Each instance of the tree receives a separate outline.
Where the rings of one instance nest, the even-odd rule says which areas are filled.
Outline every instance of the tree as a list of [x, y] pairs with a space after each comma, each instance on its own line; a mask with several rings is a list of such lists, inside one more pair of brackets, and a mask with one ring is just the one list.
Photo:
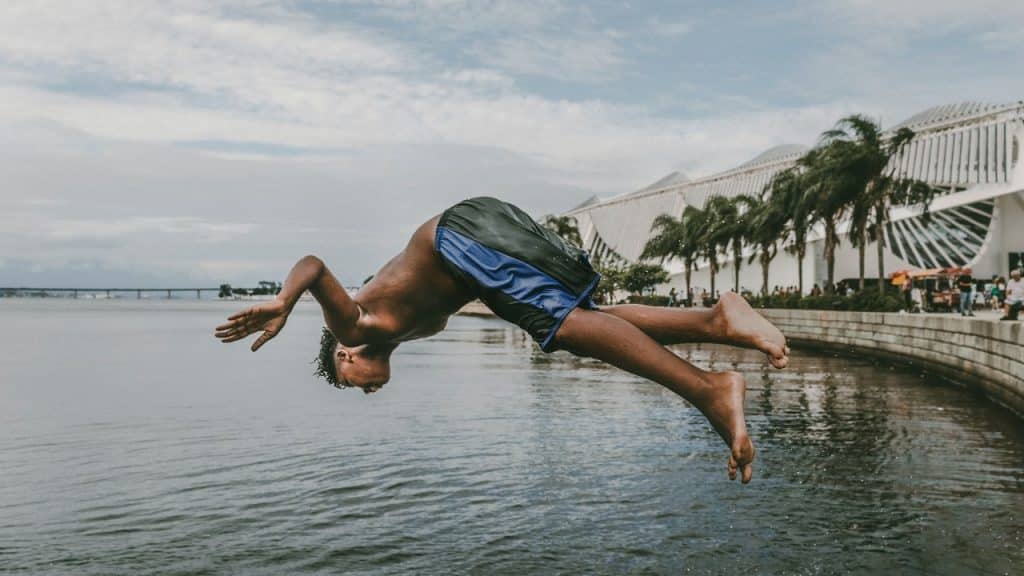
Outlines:
[[582, 247], [582, 240], [579, 232], [577, 220], [571, 216], [557, 216], [549, 215], [543, 219], [542, 225], [546, 228], [552, 231], [571, 244], [578, 247]]
[[826, 291], [830, 292], [834, 291], [835, 281], [835, 253], [840, 241], [837, 228], [852, 201], [850, 193], [851, 188], [844, 179], [842, 172], [837, 169], [844, 154], [845, 143], [838, 141], [825, 141], [798, 159], [798, 165], [802, 171], [801, 178], [805, 186], [804, 202], [808, 202], [811, 209], [811, 222], [822, 222], [824, 229], [824, 255], [826, 260], [827, 274]]
[[652, 291], [654, 287], [667, 281], [669, 277], [667, 271], [659, 265], [647, 264], [634, 264], [627, 268], [622, 279], [622, 287], [634, 294], [638, 294], [643, 295], [645, 292]]
[[813, 203], [807, 198], [806, 181], [802, 176], [800, 166], [795, 166], [775, 174], [768, 185], [767, 190], [770, 200], [787, 219], [783, 230], [779, 231], [780, 239], [788, 240], [785, 249], [796, 257], [798, 269], [798, 289], [800, 294], [804, 294], [803, 265], [807, 250], [808, 236], [813, 224]]
[[750, 262], [757, 258], [761, 264], [762, 274], [762, 296], [768, 296], [769, 274], [769, 267], [772, 260], [777, 254], [779, 241], [785, 237], [790, 216], [787, 211], [786, 198], [773, 196], [773, 188], [770, 183], [762, 193], [760, 199], [749, 199], [746, 215], [747, 239], [758, 248], [757, 252], [750, 257]]
[[696, 244], [687, 237], [687, 226], [682, 217], [677, 219], [668, 214], [662, 214], [655, 218], [651, 228], [653, 234], [646, 243], [640, 259], [660, 258], [662, 263], [667, 259], [676, 258], [683, 261], [687, 299], [691, 293], [691, 273], [696, 267], [698, 252]]
[[685, 208], [681, 217], [684, 231], [684, 242], [688, 245], [692, 246], [696, 254], [708, 261], [710, 280], [710, 287], [712, 298], [715, 292], [716, 277], [718, 269], [718, 245], [712, 240], [711, 235], [713, 226], [712, 215], [708, 210], [701, 209], [691, 205]]
[[607, 265], [597, 260], [594, 264], [595, 270], [601, 275], [601, 279], [594, 291], [594, 299], [600, 303], [613, 303], [614, 293], [623, 288], [623, 281], [625, 274], [625, 270], [622, 266], [616, 265]]
[[717, 248], [727, 251], [731, 251], [734, 264], [734, 291], [739, 292], [739, 278], [742, 261], [742, 249], [750, 228], [744, 217], [745, 210], [754, 203], [754, 199], [746, 195], [741, 195], [733, 197], [715, 196], [708, 200], [704, 208], [711, 223], [708, 234], [706, 239]]
[[840, 120], [833, 129], [823, 133], [823, 139], [833, 145], [837, 153], [832, 158], [839, 185], [847, 190], [844, 194], [851, 198], [850, 240], [859, 250], [859, 289], [865, 288], [865, 249], [870, 240], [877, 242], [879, 292], [884, 295], [884, 267], [885, 225], [889, 219], [892, 205], [924, 204], [925, 213], [937, 189], [920, 180], [903, 178], [898, 172], [895, 160], [914, 136], [914, 132], [908, 128], [901, 128], [889, 137], [884, 136], [879, 124], [862, 115], [851, 115]]

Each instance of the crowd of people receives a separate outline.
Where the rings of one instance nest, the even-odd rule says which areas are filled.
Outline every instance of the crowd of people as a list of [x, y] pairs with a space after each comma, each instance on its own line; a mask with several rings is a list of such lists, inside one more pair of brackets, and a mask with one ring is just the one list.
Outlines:
[[1021, 278], [1021, 270], [1011, 270], [1009, 282], [1003, 276], [993, 276], [989, 281], [979, 281], [972, 276], [969, 269], [964, 269], [954, 276], [933, 281], [917, 282], [909, 276], [905, 277], [901, 286], [907, 310], [912, 312], [927, 311], [934, 311], [938, 302], [940, 311], [943, 305], [956, 310], [961, 316], [974, 317], [976, 308], [987, 306], [996, 312], [1002, 311], [1003, 315], [1000, 319], [1006, 321], [1018, 319], [1020, 309], [1024, 304], [1024, 282]]
[[[935, 311], [935, 294], [948, 294], [949, 309], [955, 308], [961, 316], [972, 317], [977, 304], [988, 305], [994, 311], [1002, 311], [1003, 315], [1000, 320], [1007, 321], [1018, 320], [1020, 311], [1024, 304], [1024, 280], [1020, 269], [1011, 270], [1009, 281], [1003, 276], [993, 276], [990, 281], [982, 282], [972, 277], [969, 269], [964, 269], [956, 276], [945, 279], [945, 287], [940, 281], [916, 282], [908, 274], [900, 286], [905, 303], [906, 310], [912, 312]], [[716, 290], [712, 295], [707, 289], [694, 287], [684, 298], [673, 286], [668, 293], [668, 306], [672, 307], [700, 305], [710, 308], [719, 300], [720, 292]], [[775, 285], [770, 294], [774, 297], [785, 297], [800, 293], [798, 286], [785, 286]], [[814, 284], [807, 296], [822, 296], [825, 292], [818, 284]], [[837, 291], [849, 295], [854, 290], [852, 286], [839, 283]], [[743, 287], [740, 293], [749, 298], [755, 294]]]

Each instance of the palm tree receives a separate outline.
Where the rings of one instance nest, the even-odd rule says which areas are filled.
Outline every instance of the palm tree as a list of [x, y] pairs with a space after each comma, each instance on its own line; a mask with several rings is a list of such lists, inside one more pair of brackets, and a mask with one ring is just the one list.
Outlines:
[[560, 216], [548, 215], [543, 220], [543, 226], [555, 233], [568, 242], [578, 247], [582, 247], [582, 240], [580, 236], [576, 219], [571, 216]]
[[835, 274], [835, 253], [840, 241], [837, 228], [853, 200], [850, 192], [852, 187], [848, 184], [848, 180], [839, 169], [841, 159], [846, 153], [846, 143], [839, 141], [827, 141], [806, 153], [797, 163], [802, 171], [801, 179], [805, 187], [804, 201], [810, 204], [810, 222], [822, 222], [824, 229], [824, 254], [826, 261], [827, 272], [826, 291], [832, 292], [834, 288]]
[[[693, 271], [697, 268], [696, 258], [699, 257], [708, 260], [708, 273], [711, 278], [711, 295], [715, 296], [715, 277], [718, 273], [718, 247], [708, 241], [709, 228], [711, 223], [708, 212], [694, 206], [687, 206], [683, 211], [683, 215], [679, 218], [683, 225], [683, 244], [687, 245], [687, 250], [693, 250]], [[690, 298], [689, 286], [685, 297]]]
[[874, 203], [870, 180], [874, 162], [880, 159], [873, 153], [878, 151], [882, 139], [880, 127], [865, 117], [858, 115], [851, 115], [840, 120], [834, 128], [822, 133], [822, 141], [828, 143], [834, 153], [829, 156], [830, 168], [836, 191], [846, 199], [850, 211], [848, 234], [851, 244], [858, 249], [859, 290], [863, 291], [865, 284], [865, 254], [869, 239], [870, 219]]
[[813, 225], [813, 204], [808, 197], [806, 182], [799, 165], [776, 173], [768, 184], [766, 192], [770, 200], [786, 218], [784, 230], [778, 231], [780, 238], [789, 241], [784, 248], [796, 257], [798, 268], [798, 288], [800, 295], [804, 294], [803, 264], [806, 256], [808, 237]]
[[685, 243], [693, 247], [696, 253], [708, 262], [710, 279], [710, 291], [713, 298], [715, 293], [716, 277], [718, 270], [718, 244], [713, 237], [714, 227], [714, 215], [710, 210], [698, 208], [692, 205], [685, 208], [681, 217], [684, 227]]
[[709, 230], [708, 239], [711, 243], [725, 251], [731, 251], [734, 264], [734, 291], [739, 292], [739, 278], [742, 261], [742, 251], [745, 240], [749, 232], [749, 223], [744, 221], [744, 211], [754, 203], [754, 199], [746, 195], [740, 195], [733, 197], [714, 196], [705, 203], [705, 210], [709, 215], [712, 225]]
[[691, 282], [692, 272], [697, 269], [698, 257], [708, 260], [711, 273], [711, 289], [713, 294], [715, 283], [715, 276], [718, 267], [717, 258], [717, 247], [707, 240], [710, 229], [708, 212], [691, 205], [686, 207], [678, 220], [667, 214], [659, 215], [652, 224], [652, 237], [647, 241], [641, 254], [641, 259], [652, 258], [660, 258], [664, 260], [670, 258], [678, 258], [683, 261], [687, 296], [691, 295]]
[[660, 258], [662, 262], [671, 258], [677, 258], [683, 261], [687, 299], [691, 293], [691, 275], [696, 266], [698, 251], [695, 243], [688, 241], [686, 230], [686, 225], [683, 218], [677, 219], [668, 214], [661, 214], [653, 221], [651, 229], [653, 234], [645, 245], [640, 257], [642, 259], [653, 258]]
[[824, 133], [822, 137], [840, 152], [833, 157], [843, 187], [848, 187], [847, 195], [853, 195], [851, 206], [850, 239], [859, 249], [859, 287], [863, 291], [865, 283], [865, 250], [869, 241], [877, 241], [879, 291], [884, 294], [884, 229], [893, 205], [923, 204], [926, 210], [937, 189], [920, 180], [903, 178], [896, 173], [897, 164], [893, 161], [915, 135], [909, 128], [902, 128], [889, 137], [884, 136], [879, 124], [862, 115], [851, 115], [840, 120], [833, 129]]
[[746, 238], [757, 247], [758, 251], [750, 257], [749, 262], [753, 262], [755, 258], [759, 260], [762, 270], [762, 296], [768, 296], [769, 287], [769, 265], [778, 252], [778, 243], [787, 235], [787, 227], [790, 217], [784, 197], [776, 197], [773, 193], [774, 189], [771, 182], [762, 193], [759, 199], [750, 198], [746, 216], [748, 233]]
[[740, 273], [742, 262], [742, 252], [744, 244], [749, 241], [754, 232], [753, 224], [750, 213], [760, 202], [758, 198], [745, 194], [741, 194], [731, 198], [732, 203], [736, 217], [731, 223], [730, 229], [733, 257], [735, 265], [734, 278], [734, 292], [740, 293]]

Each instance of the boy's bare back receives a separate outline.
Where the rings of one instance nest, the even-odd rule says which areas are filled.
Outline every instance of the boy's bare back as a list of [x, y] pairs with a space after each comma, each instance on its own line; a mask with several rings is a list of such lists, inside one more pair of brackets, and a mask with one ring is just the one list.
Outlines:
[[378, 325], [382, 335], [387, 335], [389, 340], [399, 342], [430, 336], [444, 329], [449, 317], [460, 309], [474, 297], [467, 287], [459, 283], [445, 268], [435, 249], [434, 241], [439, 216], [434, 216], [417, 229], [404, 249], [381, 268], [373, 278], [357, 292], [353, 299], [372, 318], [372, 322]]

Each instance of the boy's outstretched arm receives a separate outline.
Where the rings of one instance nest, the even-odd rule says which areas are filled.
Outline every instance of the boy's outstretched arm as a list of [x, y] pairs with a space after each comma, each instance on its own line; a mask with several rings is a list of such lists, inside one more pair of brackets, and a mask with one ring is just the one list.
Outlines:
[[361, 313], [359, 306], [350, 298], [341, 285], [322, 261], [314, 255], [308, 255], [299, 260], [290, 272], [281, 291], [273, 301], [261, 303], [228, 317], [228, 322], [217, 327], [215, 335], [225, 343], [239, 340], [261, 330], [263, 334], [252, 344], [252, 350], [256, 351], [265, 343], [277, 335], [283, 328], [288, 316], [302, 294], [308, 289], [320, 304], [328, 328], [339, 341], [351, 345], [359, 344], [361, 339], [357, 326]]

